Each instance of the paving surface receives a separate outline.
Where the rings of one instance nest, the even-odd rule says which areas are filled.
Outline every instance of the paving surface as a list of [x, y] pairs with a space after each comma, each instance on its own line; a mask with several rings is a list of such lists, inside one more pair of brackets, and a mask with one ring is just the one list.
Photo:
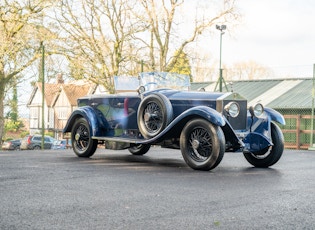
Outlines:
[[271, 168], [265, 169], [252, 168], [241, 153], [226, 153], [220, 165], [215, 169], [209, 172], [194, 171], [186, 165], [179, 150], [172, 150], [153, 147], [145, 156], [131, 156], [128, 151], [114, 151], [99, 149], [91, 159], [77, 158], [71, 150], [21, 151], [0, 152], [0, 229], [233, 229], [315, 229], [315, 151], [300, 151], [286, 150], [279, 162]]

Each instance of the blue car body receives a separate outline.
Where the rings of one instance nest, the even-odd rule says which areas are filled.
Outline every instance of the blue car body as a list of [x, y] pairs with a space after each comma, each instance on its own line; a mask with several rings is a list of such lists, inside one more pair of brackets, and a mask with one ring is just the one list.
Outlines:
[[[78, 141], [83, 135], [92, 140], [95, 146], [95, 142], [105, 144], [106, 149], [124, 149], [147, 145], [158, 145], [168, 148], [182, 148], [185, 136], [182, 132], [190, 121], [198, 119], [197, 125], [203, 120], [215, 127], [219, 127], [223, 133], [216, 138], [221, 144], [219, 148], [224, 152], [243, 152], [250, 158], [254, 158], [252, 164], [259, 167], [261, 159], [256, 156], [264, 155], [277, 141], [277, 148], [270, 152], [278, 152], [278, 157], [269, 161], [269, 163], [260, 165], [263, 167], [272, 165], [279, 159], [283, 149], [283, 136], [274, 123], [286, 124], [281, 114], [270, 108], [264, 108], [259, 116], [255, 116], [253, 106], [248, 106], [247, 100], [238, 94], [233, 92], [223, 93], [188, 91], [169, 89], [157, 89], [138, 93], [129, 93], [110, 95], [92, 95], [78, 99], [78, 107], [71, 115], [64, 129], [64, 133], [70, 132], [78, 134], [72, 134], [72, 144], [75, 152], [76, 143], [80, 146], [82, 142]], [[79, 118], [83, 118], [87, 126], [88, 134], [79, 134], [73, 128]], [[199, 142], [203, 139], [199, 137], [190, 141], [195, 143], [195, 150], [192, 146], [185, 148], [190, 148], [194, 155], [201, 149]], [[91, 156], [89, 147], [87, 150], [76, 152], [78, 156]], [[197, 156], [194, 168], [199, 170], [199, 161], [204, 161]], [[208, 170], [209, 168], [200, 166], [200, 168]], [[271, 130], [275, 130], [273, 135]], [[232, 107], [231, 112], [228, 110]]]
[[[165, 139], [171, 138], [178, 138], [182, 127], [192, 118], [200, 117], [218, 126], [222, 127], [226, 139], [230, 144], [226, 151], [234, 151], [238, 150], [245, 151], [256, 152], [269, 146], [273, 145], [270, 136], [270, 122], [275, 121], [281, 124], [285, 124], [283, 116], [275, 110], [266, 107], [264, 114], [259, 118], [252, 119], [247, 107], [247, 101], [234, 93], [226, 93], [186, 92], [164, 89], [159, 89], [146, 94], [159, 93], [165, 95], [170, 101], [173, 107], [174, 120], [160, 133], [152, 139], [146, 139], [142, 137], [139, 131], [137, 123], [137, 111], [141, 100], [141, 96], [124, 94], [118, 95], [113, 95], [89, 96], [78, 99], [78, 108], [72, 113], [63, 132], [71, 132], [71, 128], [76, 118], [81, 117], [86, 118], [92, 131], [92, 138], [102, 140], [114, 141], [139, 144], [156, 144]], [[241, 115], [235, 119], [224, 116], [225, 115], [221, 104], [226, 104], [231, 101], [236, 101], [240, 103], [243, 110]], [[251, 126], [255, 128], [249, 132]]]

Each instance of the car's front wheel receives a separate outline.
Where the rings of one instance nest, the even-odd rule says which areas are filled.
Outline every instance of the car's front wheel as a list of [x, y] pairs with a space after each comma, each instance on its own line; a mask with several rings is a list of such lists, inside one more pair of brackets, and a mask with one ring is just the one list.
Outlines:
[[91, 133], [87, 120], [84, 118], [80, 118], [75, 121], [75, 122], [71, 132], [71, 137], [72, 147], [76, 155], [80, 157], [88, 157], [92, 156], [95, 152], [97, 148], [98, 141], [91, 138]]
[[140, 144], [138, 145], [133, 146], [129, 148], [128, 147], [129, 152], [133, 154], [134, 155], [142, 155], [146, 154], [149, 150], [151, 146], [152, 145], [146, 144]]
[[224, 134], [221, 128], [212, 124], [204, 119], [196, 119], [188, 122], [183, 129], [180, 138], [180, 146], [183, 157], [187, 164], [192, 168], [196, 170], [204, 170], [208, 171], [216, 167], [221, 161], [223, 157], [225, 150], [225, 139]]
[[274, 123], [271, 123], [271, 137], [273, 144], [274, 145], [256, 153], [246, 152], [245, 151], [244, 155], [247, 161], [255, 167], [266, 168], [275, 164], [281, 157], [284, 150], [284, 138], [280, 128]]

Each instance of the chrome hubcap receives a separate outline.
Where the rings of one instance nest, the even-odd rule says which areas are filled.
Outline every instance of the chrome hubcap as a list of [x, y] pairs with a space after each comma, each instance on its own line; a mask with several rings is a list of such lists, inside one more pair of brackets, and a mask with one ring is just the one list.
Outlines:
[[201, 143], [197, 140], [195, 138], [192, 142], [192, 147], [195, 151], [196, 150], [199, 148], [200, 144]]
[[80, 134], [77, 133], [75, 136], [75, 140], [78, 141], [80, 138]]

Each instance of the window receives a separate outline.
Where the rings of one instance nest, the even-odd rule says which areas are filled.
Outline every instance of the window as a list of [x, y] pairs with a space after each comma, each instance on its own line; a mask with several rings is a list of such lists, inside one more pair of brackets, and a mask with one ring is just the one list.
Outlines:
[[44, 138], [45, 142], [49, 142], [50, 144], [51, 140], [51, 139], [47, 137]]
[[66, 107], [60, 107], [62, 108], [58, 108], [58, 119], [67, 119], [68, 117], [68, 108]]
[[39, 112], [39, 107], [31, 107], [30, 110], [30, 117], [33, 118], [38, 118], [39, 117], [38, 110]]
[[33, 141], [41, 141], [41, 137], [37, 136], [34, 136], [33, 139]]

